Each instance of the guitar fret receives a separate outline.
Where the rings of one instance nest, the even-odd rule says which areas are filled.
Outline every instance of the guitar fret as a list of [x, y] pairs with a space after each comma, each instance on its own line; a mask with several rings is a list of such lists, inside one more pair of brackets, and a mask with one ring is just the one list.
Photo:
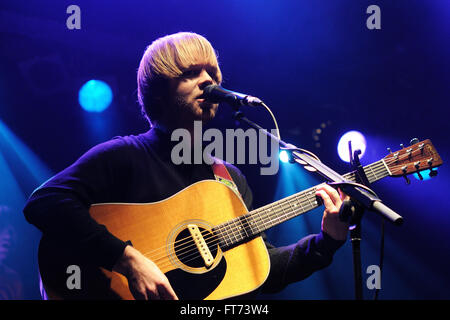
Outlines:
[[[379, 161], [364, 167], [364, 171], [370, 183], [372, 183], [390, 174], [386, 167], [383, 160]], [[357, 181], [356, 176], [356, 171], [352, 171], [342, 176], [349, 181], [355, 182]]]
[[223, 231], [224, 236], [223, 238], [226, 244], [227, 247], [229, 245], [227, 239], [227, 237], [229, 237], [228, 233], [226, 229], [226, 224], [220, 229], [223, 229], [224, 233]]
[[266, 224], [265, 226], [269, 225], [269, 228], [273, 226], [272, 222], [270, 218], [270, 214], [271, 206], [270, 204], [267, 209], [266, 209], [264, 213], [265, 215], [265, 219], [264, 219]]
[[288, 201], [284, 201], [278, 202], [278, 205], [281, 209], [282, 213], [283, 214], [278, 216], [279, 221], [282, 222], [286, 221], [290, 216], [290, 212], [289, 209], [291, 208], [287, 208], [285, 207], [290, 206], [290, 200], [286, 199]]
[[270, 211], [273, 211], [272, 205], [270, 205], [267, 211], [267, 214], [266, 215], [268, 219], [268, 223], [270, 226], [271, 228], [274, 225], [272, 220], [271, 219], [272, 214], [271, 213]]
[[[241, 226], [240, 228], [244, 231], [246, 237], [247, 237], [248, 239], [249, 235], [247, 232], [246, 228], [246, 224], [241, 221], [241, 219], [245, 219], [247, 223], [246, 215], [245, 215], [241, 217], [239, 217], [239, 222]], [[248, 223], [247, 224], [248, 226]]]
[[343, 176], [346, 180], [354, 182], [356, 181], [355, 174], [354, 172], [350, 172], [350, 173], [343, 175]]
[[[309, 195], [307, 195], [307, 199], [309, 203], [309, 204], [311, 207], [311, 209], [315, 207], [315, 205], [311, 203], [311, 199], [310, 199]], [[314, 196], [315, 198], [315, 193]]]
[[374, 175], [374, 179], [369, 179], [370, 184], [371, 183], [378, 180], [379, 179], [378, 176], [380, 174], [379, 169], [380, 171], [380, 167], [377, 165], [373, 165], [375, 166], [370, 166], [371, 171], [373, 174]]
[[238, 218], [241, 220], [241, 223], [247, 236], [250, 237], [253, 235], [254, 235], [254, 231], [253, 226], [254, 228], [254, 223], [252, 220], [250, 215], [249, 214], [245, 214]]
[[245, 225], [242, 222], [242, 217], [237, 217], [236, 220], [237, 230], [239, 233], [241, 239], [240, 240], [240, 241], [243, 240], [248, 237], [248, 235], [245, 229]]
[[289, 216], [286, 220], [290, 219], [290, 215], [296, 212], [295, 211], [292, 207], [291, 200], [291, 199], [287, 201], [288, 205], [289, 205], [290, 211], [292, 213], [288, 213]]
[[376, 174], [376, 179], [375, 179], [372, 181], [369, 182], [374, 182], [382, 178], [387, 176], [389, 172], [385, 170], [385, 168], [382, 161], [380, 161], [378, 162], [372, 166], [373, 170]]
[[290, 204], [290, 200], [283, 203], [283, 202], [280, 204], [283, 210], [283, 221], [289, 220], [292, 212], [292, 210]]
[[266, 207], [265, 214], [265, 221], [268, 226], [269, 224], [269, 228], [273, 226], [272, 223], [271, 219], [271, 215], [270, 211], [272, 210], [272, 205], [269, 205], [267, 209]]
[[283, 202], [279, 202], [278, 205], [281, 209], [282, 213], [279, 217], [282, 222], [286, 221], [288, 216], [289, 216], [289, 211], [286, 211], [287, 207], [286, 209], [286, 203], [282, 201]]
[[305, 197], [305, 193], [303, 191], [295, 196], [295, 200], [297, 203], [297, 207], [300, 207], [300, 212], [306, 212], [307, 210], [306, 204], [303, 198]]
[[[293, 212], [295, 212], [296, 211], [298, 206], [300, 206], [301, 211], [303, 211], [303, 207], [300, 201], [297, 200], [295, 196], [293, 199], [295, 201], [290, 200], [289, 203], [291, 207]], [[294, 202], [294, 206], [292, 206], [292, 202]]]
[[230, 245], [231, 245], [235, 242], [234, 241], [232, 237], [232, 234], [231, 221], [230, 221], [226, 223], [226, 225], [228, 236], [230, 241]]
[[256, 219], [255, 215], [250, 213], [249, 216], [249, 217], [251, 221], [252, 228], [255, 227], [256, 231], [256, 233], [259, 233], [260, 232], [259, 228], [258, 223], [256, 220]]
[[235, 222], [233, 222], [233, 228], [231, 228], [231, 232], [236, 240], [236, 242], [239, 242], [239, 240], [236, 235], [237, 233], [236, 234]]
[[374, 171], [372, 167], [373, 166], [369, 166], [370, 169], [372, 174], [375, 178], [376, 180], [377, 178], [376, 173]]
[[[284, 221], [285, 220], [281, 220], [282, 215], [281, 217], [279, 214], [275, 214], [277, 219], [278, 219], [278, 223], [280, 223]], [[285, 213], [283, 207], [279, 204], [276, 205], [280, 207], [281, 207], [281, 212], [282, 210], [284, 216]]]
[[289, 205], [292, 213], [293, 212], [294, 214], [295, 210], [295, 209], [292, 205], [292, 199], [291, 199], [287, 202]]
[[258, 211], [257, 216], [260, 220], [262, 224], [264, 227], [265, 228], [260, 229], [260, 233], [263, 229], [264, 231], [266, 228], [265, 222], [263, 220], [261, 216], [261, 212], [259, 212]]
[[[223, 226], [221, 225], [214, 228], [214, 232], [219, 234], [219, 246], [223, 248], [228, 246], [228, 243], [225, 236], [226, 236], [225, 230], [223, 230]], [[225, 242], [225, 245], [220, 245], [220, 244], [222, 241]]]

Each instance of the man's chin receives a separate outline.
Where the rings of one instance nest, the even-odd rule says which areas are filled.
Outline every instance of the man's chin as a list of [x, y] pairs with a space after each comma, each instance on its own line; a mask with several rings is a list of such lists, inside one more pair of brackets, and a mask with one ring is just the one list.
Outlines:
[[212, 120], [215, 116], [217, 111], [217, 104], [216, 104], [205, 103], [200, 105], [201, 111], [200, 110], [201, 116], [200, 114], [201, 120], [206, 121]]

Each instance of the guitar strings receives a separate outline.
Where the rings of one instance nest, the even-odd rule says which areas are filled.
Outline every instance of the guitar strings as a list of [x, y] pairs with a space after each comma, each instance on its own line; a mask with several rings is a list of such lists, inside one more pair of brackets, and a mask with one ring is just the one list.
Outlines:
[[[292, 208], [291, 200], [288, 204], [289, 204], [289, 208], [283, 207], [283, 205], [278, 203], [272, 204], [272, 210], [279, 212], [283, 211], [283, 215], [277, 215], [274, 219], [274, 214], [268, 212], [261, 216], [261, 214], [255, 211], [263, 211], [267, 210], [264, 207], [257, 210], [253, 211], [253, 215], [258, 214], [259, 219], [265, 225], [274, 221], [281, 218], [285, 218], [297, 212], [299, 208]], [[191, 257], [189, 256], [196, 255], [193, 259], [197, 259], [199, 257], [197, 247], [196, 249], [195, 244], [192, 240], [188, 240], [191, 244], [182, 248], [183, 250], [180, 250], [178, 256], [185, 259]], [[212, 245], [217, 244], [220, 240], [217, 235], [207, 230], [201, 234], [209, 233], [209, 237], [205, 237], [205, 241]], [[229, 237], [231, 241], [232, 234], [238, 242], [245, 238], [239, 239], [236, 236], [236, 230], [242, 231], [242, 227], [236, 226], [237, 220], [233, 222], [234, 226], [225, 231], [229, 233]], [[311, 193], [313, 192], [315, 187], [305, 190], [304, 190], [300, 198], [311, 197]], [[375, 172], [379, 173], [381, 168], [378, 163], [375, 167], [380, 167], [375, 169], [371, 174], [376, 176]], [[308, 207], [306, 211], [302, 206], [303, 213], [313, 209]], [[296, 197], [299, 201], [299, 195], [292, 195], [291, 198]], [[155, 259], [158, 261], [165, 257], [165, 256]], [[246, 227], [245, 223], [240, 223], [244, 228]], [[195, 247], [190, 250], [184, 250], [190, 247]], [[287, 197], [281, 201], [286, 203]], [[316, 202], [312, 207], [316, 206]], [[188, 237], [182, 240], [189, 239]], [[189, 255], [186, 255], [191, 252], [193, 252]], [[212, 241], [208, 241], [212, 238]], [[247, 222], [247, 227], [249, 224]], [[189, 260], [184, 262], [191, 261]], [[348, 174], [351, 175], [352, 173]], [[315, 191], [314, 196], [315, 198]]]
[[[186, 251], [181, 255], [184, 259], [183, 263], [188, 263], [188, 262], [199, 258], [200, 256], [198, 251], [194, 248], [194, 249]], [[160, 267], [163, 268], [173, 265], [170, 261], [166, 261], [164, 264], [160, 263]], [[296, 211], [294, 210], [290, 211], [286, 212], [285, 213], [284, 208], [282, 208], [284, 215], [289, 215], [294, 212]], [[212, 243], [211, 245], [217, 244], [219, 240], [216, 235], [212, 235], [217, 239], [214, 240], [217, 240], [216, 243]], [[269, 214], [267, 214], [263, 217], [266, 221], [266, 218], [271, 218]], [[194, 257], [193, 258], [186, 260], [186, 259], [190, 257]], [[187, 255], [186, 254], [190, 252], [192, 252], [191, 254]], [[260, 216], [261, 222], [262, 220]], [[161, 260], [161, 257], [160, 259], [157, 260]], [[269, 220], [272, 221], [274, 220]]]
[[[192, 254], [186, 256], [187, 253], [194, 251], [194, 253], [198, 253], [196, 247], [190, 250], [185, 250], [196, 245], [191, 239], [190, 241], [191, 237], [187, 237], [176, 241], [173, 244], [177, 242], [191, 242], [190, 244], [184, 247], [180, 248], [179, 255], [177, 256], [185, 258], [192, 256]], [[376, 178], [377, 178], [377, 173], [380, 173], [380, 171], [384, 171], [385, 169], [382, 161], [381, 160], [373, 164], [373, 168], [371, 167], [367, 167], [372, 171], [369, 171], [368, 175], [370, 174]], [[205, 241], [209, 241], [210, 245], [214, 245], [219, 242], [220, 240], [216, 234], [209, 230], [205, 230], [201, 232], [202, 235], [207, 234], [210, 236], [205, 237]], [[233, 224], [235, 225], [228, 230], [224, 230], [231, 234], [239, 241], [236, 236], [236, 230], [239, 230], [240, 234], [241, 234], [242, 227], [246, 228], [245, 221], [243, 225], [241, 220], [241, 227], [235, 224], [239, 221], [237, 220]], [[411, 156], [407, 155], [398, 157], [398, 159], [394, 158], [388, 159], [384, 162], [388, 165], [395, 162], [400, 161], [407, 157], [409, 158]], [[272, 208], [273, 207], [279, 206], [283, 212], [283, 216], [288, 216], [293, 213], [299, 210], [294, 210], [285, 212], [285, 208], [282, 208], [280, 204], [272, 204]], [[268, 218], [270, 223], [275, 220], [270, 220], [273, 218], [273, 214], [268, 213], [267, 212], [263, 218], [258, 212], [261, 221], [265, 224], [268, 221], [263, 221], [262, 218], [265, 220]], [[161, 249], [163, 250], [167, 247], [162, 247], [151, 251], [143, 255], [151, 257], [157, 261], [162, 260], [160, 259], [164, 257], [155, 258], [150, 254]], [[306, 190], [297, 195], [304, 194], [300, 197], [303, 198], [308, 195], [304, 193], [310, 189]], [[392, 168], [401, 167], [405, 164], [400, 164]], [[260, 209], [252, 211], [256, 216], [257, 212], [255, 211], [261, 211]], [[351, 176], [354, 172], [346, 174]], [[276, 219], [280, 219], [279, 215]], [[194, 259], [198, 258], [198, 254]], [[316, 187], [312, 187], [311, 190], [312, 190]], [[287, 200], [286, 198], [281, 200]], [[247, 227], [249, 224], [247, 222]], [[216, 243], [211, 243], [215, 241]], [[191, 261], [189, 260], [184, 262]], [[291, 205], [291, 203], [288, 204]]]
[[[304, 198], [306, 197], [308, 192], [310, 193], [313, 191], [314, 187], [309, 189], [308, 189], [301, 192], [297, 194], [292, 195], [289, 197], [279, 200], [280, 202], [283, 201], [290, 199], [288, 198], [299, 197]], [[376, 167], [375, 172], [379, 173], [383, 168], [382, 163], [374, 163], [377, 168]], [[184, 238], [176, 241], [171, 244], [173, 244], [182, 242], [191, 239], [191, 237], [186, 237]], [[164, 245], [163, 247], [155, 249], [144, 254], [149, 255], [155, 251], [157, 251], [160, 249], [165, 249]], [[256, 214], [256, 211], [261, 211], [265, 209], [265, 207], [264, 207], [251, 211]], [[202, 231], [202, 235], [210, 232], [207, 230], [203, 232]], [[237, 229], [230, 228], [230, 229], [226, 231], [234, 231]], [[375, 176], [376, 176], [376, 173], [369, 173]], [[347, 175], [351, 175], [355, 173], [350, 173]], [[276, 205], [276, 202], [272, 204], [272, 205]], [[245, 225], [243, 226], [247, 226], [249, 225]]]
[[[216, 228], [218, 227], [221, 228], [216, 230], [223, 235], [222, 231], [228, 232], [230, 238], [234, 235], [237, 240], [235, 231], [239, 229], [239, 226], [235, 224], [238, 222], [237, 217], [229, 222], [229, 229], [224, 229], [226, 225], [218, 225]], [[185, 240], [183, 242], [190, 242], [190, 245], [181, 247], [179, 252], [181, 255], [186, 253], [186, 251], [181, 251], [190, 247], [194, 247], [193, 250], [197, 251], [196, 247], [195, 242], [193, 242], [191, 237], [187, 237], [179, 241]], [[211, 239], [221, 241], [217, 237], [218, 235], [213, 232], [209, 230], [205, 230], [200, 233], [203, 235], [208, 234], [204, 239], [207, 243]], [[271, 218], [270, 213], [267, 213], [263, 216], [259, 215], [259, 219], [264, 223], [272, 221]], [[301, 196], [297, 194], [297, 198], [301, 201], [304, 201], [305, 198], [311, 196], [310, 194], [306, 194], [306, 189]], [[252, 216], [258, 214], [258, 211], [263, 211], [264, 207], [252, 211]], [[246, 223], [247, 224], [241, 224], [241, 231], [242, 227], [246, 227], [250, 224]], [[151, 256], [150, 251], [144, 255]], [[156, 249], [151, 252], [158, 251], [158, 249]], [[160, 249], [165, 249], [165, 247], [161, 247]], [[230, 225], [233, 224], [233, 226]]]
[[[263, 224], [270, 223], [275, 220], [273, 217], [273, 213], [267, 213], [262, 217], [257, 211], [262, 211], [266, 209], [264, 207], [257, 210], [253, 211], [254, 215], [258, 214], [259, 218]], [[193, 242], [190, 237], [186, 237], [175, 242], [190, 242], [191, 244], [182, 248], [183, 250], [179, 251], [180, 256], [185, 256], [185, 254], [193, 251], [197, 252], [197, 249], [195, 247], [191, 250], [186, 251], [184, 249], [195, 246]], [[281, 204], [274, 203], [270, 206], [274, 207], [279, 206], [283, 212], [283, 216], [279, 216], [275, 219], [285, 218], [285, 216], [288, 216], [298, 211], [298, 208], [294, 209], [291, 211], [285, 212], [285, 208], [281, 207]], [[223, 230], [228, 232], [230, 238], [233, 236], [239, 241], [236, 236], [236, 230], [242, 230], [242, 228], [235, 224], [239, 221], [236, 221], [232, 224], [235, 225], [227, 230]], [[380, 173], [380, 169], [384, 169], [382, 163], [375, 163], [373, 170], [370, 174], [376, 177], [376, 173]], [[209, 237], [205, 237], [205, 242], [212, 238], [218, 241], [221, 241], [217, 237], [217, 235], [213, 233], [206, 229], [201, 235], [209, 234]], [[307, 197], [312, 195], [307, 193], [314, 191], [315, 187], [302, 191], [300, 199]], [[159, 249], [156, 249], [144, 255], [151, 257], [156, 260], [160, 260], [162, 257], [156, 258], [149, 254]], [[291, 196], [294, 197], [299, 198], [300, 194]], [[246, 227], [245, 222], [243, 225], [244, 229]], [[313, 208], [308, 208], [307, 212], [312, 209]], [[161, 247], [161, 249], [165, 250], [165, 247]], [[347, 175], [351, 175], [355, 173], [350, 173]], [[292, 208], [291, 202], [289, 205]], [[281, 200], [288, 200], [286, 198]], [[275, 210], [280, 211], [279, 208]], [[286, 209], [290, 211], [290, 208]], [[315, 198], [315, 192], [314, 195]]]
[[[183, 263], [187, 263], [193, 260], [200, 258], [201, 256], [196, 248], [192, 249], [187, 251], [184, 251], [182, 255], [180, 252], [180, 257], [182, 256], [184, 260]], [[278, 204], [274, 206], [279, 206], [283, 212], [284, 216], [288, 216], [297, 211], [299, 210], [295, 210], [295, 209], [291, 211], [285, 212], [285, 209], [279, 204]], [[212, 240], [214, 241], [209, 241], [211, 245], [215, 245], [221, 240], [216, 237], [218, 236], [213, 234], [212, 238], [216, 238]], [[264, 217], [263, 217], [265, 221], [268, 217], [270, 223], [276, 219], [272, 219], [274, 214], [270, 215], [270, 213], [266, 213]], [[169, 261], [165, 261], [165, 263], [160, 263], [160, 267], [163, 268], [171, 266], [172, 264], [169, 259]], [[384, 169], [381, 166], [380, 168], [378, 164], [377, 165], [373, 167], [379, 167], [373, 171], [372, 175], [376, 176], [376, 172], [380, 173], [380, 169]], [[259, 215], [261, 221], [265, 224], [267, 221], [264, 222], [261, 217], [261, 215]], [[305, 194], [301, 197], [308, 196], [308, 194]], [[302, 213], [304, 213], [310, 210], [311, 209], [309, 209]], [[235, 230], [240, 227], [237, 227], [233, 229]], [[190, 251], [191, 253], [192, 254], [187, 255]], [[310, 190], [304, 190], [304, 192], [305, 192]], [[191, 259], [187, 259], [191, 257], [193, 257]], [[239, 243], [239, 239], [235, 238], [237, 239]], [[316, 187], [313, 187], [312, 190]], [[217, 240], [215, 243], [213, 242]], [[351, 175], [352, 173], [348, 174]], [[161, 257], [160, 259], [157, 260], [161, 260]], [[264, 211], [266, 210], [261, 210]]]
[[[260, 214], [259, 215], [260, 220], [265, 224], [266, 224], [267, 220], [268, 217], [270, 223], [275, 220], [274, 219], [270, 220], [272, 217], [273, 219], [273, 213], [271, 217], [270, 213], [266, 213], [264, 217], [263, 217], [265, 221], [264, 222]], [[295, 209], [291, 211], [285, 212], [285, 208], [281, 207], [281, 205], [279, 204], [272, 205], [272, 207], [274, 207], [279, 206], [283, 212], [284, 216], [288, 216], [298, 210], [295, 210]], [[374, 169], [376, 170], [372, 170], [372, 175], [376, 176], [375, 172], [379, 173], [380, 169], [384, 169], [381, 167], [379, 167], [380, 163], [373, 166], [378, 168]], [[184, 250], [184, 252], [180, 252], [180, 256], [182, 256], [186, 258], [186, 253], [192, 252], [193, 251], [197, 252], [196, 248], [191, 249], [193, 250], [187, 250], [189, 251]], [[209, 240], [209, 238], [215, 238], [215, 240], [220, 241], [215, 234], [212, 234], [213, 235], [209, 237], [205, 237], [205, 240]], [[233, 224], [237, 227], [231, 228], [229, 229], [231, 230], [224, 230], [227, 231], [234, 231], [240, 227], [236, 225], [237, 220]], [[186, 246], [182, 249], [185, 249], [193, 246], [196, 244], [191, 241], [191, 245]], [[208, 230], [202, 233], [209, 233], [210, 235], [212, 233]], [[240, 240], [236, 238], [235, 233], [233, 232], [229, 234], [233, 234], [238, 241]], [[304, 195], [303, 193], [302, 198], [304, 198], [305, 194]], [[161, 260], [161, 258], [160, 258], [156, 260]], [[308, 191], [310, 190], [306, 190], [304, 192]], [[292, 207], [290, 203], [288, 204]], [[188, 256], [187, 257], [188, 257], [192, 255], [192, 254]], [[309, 211], [310, 209], [306, 210]], [[241, 230], [242, 228], [238, 229]], [[189, 239], [189, 237], [186, 238]], [[370, 168], [373, 169], [375, 168]]]
[[[183, 257], [183, 259], [182, 263], [186, 264], [187, 263], [196, 259], [200, 258], [201, 256], [196, 248], [194, 248], [186, 252], [186, 251], [181, 255], [178, 255]], [[272, 219], [274, 216], [269, 213], [267, 213], [262, 217], [265, 221], [268, 217], [270, 223], [277, 219]], [[169, 259], [166, 257], [169, 261], [164, 261], [164, 263], [160, 263], [162, 269], [163, 268], [168, 267], [172, 265], [172, 264]], [[284, 216], [288, 216], [294, 213], [299, 210], [294, 210], [286, 212], [283, 207], [280, 209], [284, 212]], [[216, 244], [221, 240], [219, 239], [218, 239], [216, 235], [212, 236], [217, 238], [212, 241], [209, 242], [211, 246]], [[310, 209], [307, 210], [302, 213], [307, 213]], [[302, 193], [310, 190], [308, 189], [309, 190], [304, 190]], [[315, 187], [312, 187], [311, 190], [314, 190]], [[267, 220], [262, 223], [266, 224]], [[378, 167], [377, 172], [379, 172], [380, 168], [379, 169]], [[308, 194], [303, 195], [308, 197]], [[262, 221], [261, 216], [259, 216], [261, 221]], [[233, 230], [235, 230], [240, 227], [237, 227]], [[280, 206], [282, 205], [278, 204], [276, 205], [282, 207]], [[262, 211], [266, 210], [262, 210], [258, 209], [258, 210]], [[214, 240], [218, 240], [215, 242], [214, 244]], [[187, 255], [190, 251], [191, 253]], [[193, 258], [189, 259], [187, 259], [191, 257]], [[237, 237], [236, 240], [238, 240]]]
[[[171, 244], [182, 241], [185, 242], [189, 242], [190, 244], [186, 246], [179, 248], [180, 257], [184, 255], [184, 254], [193, 250], [197, 251], [196, 247], [195, 242], [193, 242], [191, 237], [186, 237]], [[217, 234], [209, 230], [205, 230], [200, 233], [203, 235], [208, 234], [204, 239], [207, 243], [211, 239], [215, 240], [220, 241]], [[234, 235], [235, 237], [235, 231], [240, 227], [236, 225], [237, 220], [231, 223], [234, 225], [228, 229], [222, 230], [228, 232], [229, 236]], [[263, 223], [268, 223], [267, 219], [271, 219], [270, 213], [266, 213], [263, 217], [259, 216], [261, 221], [264, 219]], [[145, 254], [144, 255], [148, 257], [152, 256], [155, 260], [161, 259], [149, 254], [155, 251], [159, 251], [156, 249], [152, 251]], [[253, 215], [257, 213], [256, 211], [263, 211], [262, 208], [252, 211]], [[299, 198], [305, 198], [311, 195], [304, 194]], [[192, 250], [186, 252], [185, 248], [194, 247]], [[160, 249], [165, 251], [166, 247], [161, 247]], [[214, 245], [216, 244], [209, 242], [209, 244]], [[222, 229], [221, 225], [217, 226]], [[223, 231], [218, 231], [221, 233]], [[182, 246], [182, 244], [179, 245]], [[234, 219], [229, 222], [234, 220]]]

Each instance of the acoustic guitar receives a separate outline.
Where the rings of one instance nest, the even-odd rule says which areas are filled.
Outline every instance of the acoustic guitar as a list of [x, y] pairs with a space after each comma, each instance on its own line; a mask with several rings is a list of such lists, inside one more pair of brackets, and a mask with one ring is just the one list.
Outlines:
[[[179, 299], [224, 299], [240, 296], [255, 291], [264, 283], [268, 276], [270, 268], [269, 255], [261, 235], [265, 230], [309, 211], [321, 205], [321, 201], [315, 194], [316, 187], [313, 187], [249, 212], [242, 200], [231, 188], [215, 180], [205, 180], [196, 183], [161, 201], [150, 203], [105, 203], [91, 205], [90, 215], [100, 224], [105, 225], [110, 232], [120, 239], [126, 241], [155, 263], [167, 277]], [[87, 262], [64, 249], [63, 245], [47, 242], [42, 238], [39, 249], [39, 266], [42, 282], [49, 299], [133, 299], [126, 278], [120, 274], [92, 266]], [[370, 184], [387, 176], [398, 177], [430, 169], [431, 177], [438, 172], [432, 169], [442, 164], [442, 160], [429, 139], [389, 154], [379, 161], [363, 167]], [[71, 277], [70, 266], [76, 266], [80, 272], [80, 284], [75, 288], [68, 283]], [[356, 171], [343, 175], [349, 181], [356, 182]]]

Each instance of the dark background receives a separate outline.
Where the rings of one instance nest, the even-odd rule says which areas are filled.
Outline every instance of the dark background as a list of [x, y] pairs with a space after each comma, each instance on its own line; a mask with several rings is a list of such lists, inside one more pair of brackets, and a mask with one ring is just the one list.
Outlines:
[[[337, 158], [336, 147], [339, 137], [348, 130], [358, 130], [366, 136], [368, 149], [361, 162], [368, 164], [385, 157], [387, 146], [397, 151], [400, 143], [408, 144], [411, 138], [431, 139], [444, 161], [437, 178], [420, 182], [412, 177], [410, 187], [401, 179], [386, 178], [373, 186], [384, 201], [406, 219], [402, 227], [386, 224], [386, 247], [380, 299], [450, 299], [450, 262], [448, 172], [449, 147], [447, 136], [449, 114], [450, 0], [356, 1], [352, 0], [292, 1], [231, 0], [189, 1], [49, 1], [17, 1], [3, 0], [0, 6], [0, 57], [1, 191], [0, 200], [16, 212], [13, 218], [17, 236], [14, 249], [7, 263], [22, 276], [25, 299], [38, 299], [36, 249], [40, 234], [24, 220], [21, 211], [29, 194], [53, 174], [68, 166], [89, 148], [116, 135], [138, 134], [149, 129], [136, 102], [136, 71], [145, 48], [156, 38], [179, 31], [190, 31], [205, 35], [217, 50], [226, 88], [258, 96], [270, 106], [276, 117], [284, 140], [315, 152], [323, 162], [342, 173], [348, 171], [347, 165]], [[277, 294], [264, 296], [269, 299], [353, 299], [353, 287], [351, 246], [348, 242], [336, 255], [330, 267]], [[322, 179], [292, 165], [282, 164], [277, 176], [261, 176], [258, 165], [239, 165], [253, 190], [257, 207], [319, 183]], [[319, 232], [322, 207], [268, 231], [272, 242], [279, 245], [289, 244], [309, 233]], [[101, 114], [86, 113], [78, 104], [78, 89], [89, 79], [102, 79], [112, 86], [114, 99], [110, 107]], [[362, 261], [365, 281], [367, 265], [379, 264], [380, 218], [366, 212], [363, 221]], [[66, 7], [76, 3], [81, 9], [81, 30], [68, 30]], [[368, 30], [366, 8], [373, 3], [381, 8], [381, 30]], [[211, 127], [234, 128], [230, 109], [223, 104]], [[244, 108], [248, 117], [267, 128], [273, 127], [269, 114], [262, 109]], [[319, 136], [319, 148], [312, 134], [323, 123], [327, 124]], [[365, 298], [372, 298], [374, 291], [365, 289]]]

